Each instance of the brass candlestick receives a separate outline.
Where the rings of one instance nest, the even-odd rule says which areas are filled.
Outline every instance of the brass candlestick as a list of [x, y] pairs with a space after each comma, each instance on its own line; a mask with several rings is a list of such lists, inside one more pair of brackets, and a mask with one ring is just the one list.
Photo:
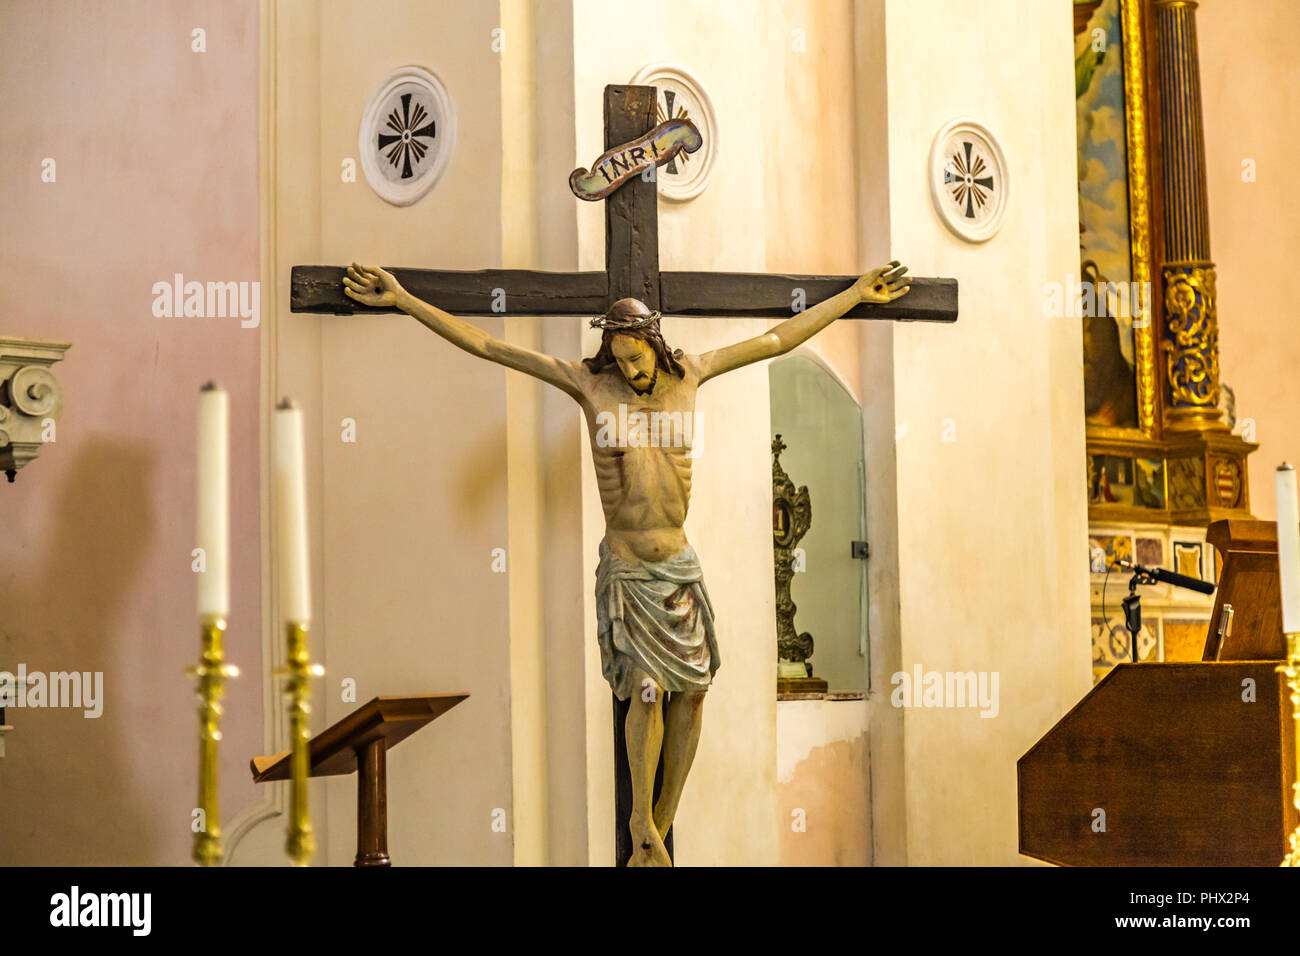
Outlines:
[[224, 694], [224, 680], [238, 676], [238, 667], [224, 663], [223, 636], [227, 626], [224, 616], [212, 614], [201, 615], [202, 650], [200, 664], [186, 669], [186, 675], [197, 678], [200, 726], [199, 739], [199, 807], [203, 816], [202, 827], [194, 835], [192, 858], [201, 866], [218, 866], [223, 861], [224, 849], [219, 820], [218, 744], [221, 739], [219, 724], [223, 709], [220, 702]]
[[[1292, 707], [1296, 733], [1296, 781], [1293, 785], [1293, 802], [1300, 813], [1300, 632], [1286, 633], [1288, 656], [1287, 662], [1276, 669], [1286, 676], [1290, 691], [1290, 702]], [[1280, 865], [1284, 867], [1300, 867], [1300, 826], [1290, 834], [1289, 851]]]
[[288, 702], [291, 744], [290, 781], [290, 810], [286, 844], [286, 852], [295, 866], [307, 866], [315, 852], [315, 841], [308, 810], [309, 747], [310, 737], [310, 678], [323, 676], [324, 671], [321, 665], [311, 663], [308, 648], [308, 624], [299, 621], [286, 624], [287, 646], [287, 664], [275, 674], [285, 679], [285, 695]]

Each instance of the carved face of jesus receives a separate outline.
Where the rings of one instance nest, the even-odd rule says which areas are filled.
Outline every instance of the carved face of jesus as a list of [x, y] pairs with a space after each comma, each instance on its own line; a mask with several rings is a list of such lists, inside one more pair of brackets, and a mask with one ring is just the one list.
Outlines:
[[656, 357], [653, 347], [645, 340], [628, 335], [620, 334], [613, 337], [610, 342], [611, 353], [617, 362], [619, 368], [625, 379], [634, 390], [643, 393], [649, 391], [654, 381]]

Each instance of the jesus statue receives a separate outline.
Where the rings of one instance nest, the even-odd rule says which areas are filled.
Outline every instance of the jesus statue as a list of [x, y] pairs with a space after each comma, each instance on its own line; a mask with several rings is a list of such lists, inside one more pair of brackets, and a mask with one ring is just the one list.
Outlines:
[[[347, 295], [364, 305], [400, 309], [466, 352], [538, 378], [566, 393], [578, 403], [585, 416], [606, 524], [596, 576], [598, 636], [603, 672], [618, 700], [630, 700], [625, 729], [633, 796], [630, 824], [633, 852], [629, 866], [672, 865], [665, 844], [699, 740], [704, 696], [720, 663], [713, 613], [698, 559], [683, 530], [689, 505], [696, 430], [692, 427], [697, 389], [718, 375], [789, 352], [859, 304], [893, 302], [909, 290], [905, 267], [893, 261], [862, 276], [850, 287], [750, 339], [695, 356], [667, 346], [660, 330], [660, 315], [635, 298], [619, 299], [591, 325], [602, 330], [601, 345], [593, 357], [571, 362], [496, 339], [474, 325], [410, 295], [387, 270], [353, 264], [342, 281]], [[664, 769], [660, 796], [652, 807], [654, 779], [662, 753]]]

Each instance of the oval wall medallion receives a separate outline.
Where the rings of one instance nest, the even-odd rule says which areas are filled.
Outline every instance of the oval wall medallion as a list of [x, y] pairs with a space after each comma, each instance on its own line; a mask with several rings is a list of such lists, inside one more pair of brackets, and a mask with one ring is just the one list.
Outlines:
[[366, 179], [379, 196], [394, 205], [409, 205], [424, 196], [445, 171], [455, 147], [456, 135], [456, 117], [451, 99], [444, 86], [432, 72], [417, 66], [405, 66], [395, 71], [381, 86], [371, 99], [362, 116], [359, 138], [359, 154]]
[[929, 175], [931, 196], [940, 217], [952, 232], [966, 241], [981, 242], [990, 238], [1000, 229], [1006, 212], [1008, 193], [1008, 179], [1005, 159], [998, 141], [986, 127], [970, 118], [958, 118], [944, 125], [935, 136], [930, 154]]
[[696, 78], [681, 66], [670, 62], [656, 62], [644, 66], [630, 80], [630, 85], [646, 85], [658, 88], [655, 124], [683, 117], [692, 120], [702, 135], [703, 145], [694, 153], [682, 153], [656, 171], [659, 192], [666, 200], [685, 201], [698, 196], [706, 187], [718, 154], [718, 126], [711, 98]]

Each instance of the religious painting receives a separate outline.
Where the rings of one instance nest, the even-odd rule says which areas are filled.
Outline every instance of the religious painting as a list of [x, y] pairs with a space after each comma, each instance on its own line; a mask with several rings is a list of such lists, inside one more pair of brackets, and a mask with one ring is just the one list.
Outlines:
[[1198, 579], [1202, 579], [1202, 545], [1198, 542], [1175, 542], [1173, 546], [1175, 559], [1175, 572]]
[[1104, 573], [1108, 568], [1113, 571], [1119, 570], [1119, 561], [1134, 561], [1134, 546], [1132, 536], [1123, 534], [1107, 535], [1094, 535], [1089, 537], [1089, 564], [1092, 573]]
[[1086, 421], [1092, 434], [1151, 434], [1154, 415], [1154, 364], [1151, 331], [1151, 300], [1146, 188], [1146, 160], [1138, 9], [1128, 0], [1075, 0], [1073, 11], [1081, 274], [1078, 288], [1068, 289], [1082, 319]]
[[1135, 489], [1134, 494], [1135, 503], [1145, 508], [1164, 509], [1166, 500], [1164, 474], [1164, 461], [1160, 459], [1134, 458]]
[[1165, 508], [1167, 499], [1164, 460], [1103, 454], [1088, 455], [1088, 500], [1090, 505], [1120, 505], [1159, 510]]
[[1163, 659], [1167, 661], [1202, 661], [1209, 624], [1208, 619], [1173, 619], [1167, 618], [1162, 621], [1163, 627]]
[[1159, 538], [1139, 537], [1136, 540], [1136, 557], [1137, 563], [1150, 567], [1163, 566], [1164, 562], [1163, 540]]
[[1133, 458], [1122, 456], [1100, 454], [1089, 456], [1089, 471], [1088, 480], [1090, 504], [1110, 504], [1133, 505], [1135, 501], [1135, 462]]

